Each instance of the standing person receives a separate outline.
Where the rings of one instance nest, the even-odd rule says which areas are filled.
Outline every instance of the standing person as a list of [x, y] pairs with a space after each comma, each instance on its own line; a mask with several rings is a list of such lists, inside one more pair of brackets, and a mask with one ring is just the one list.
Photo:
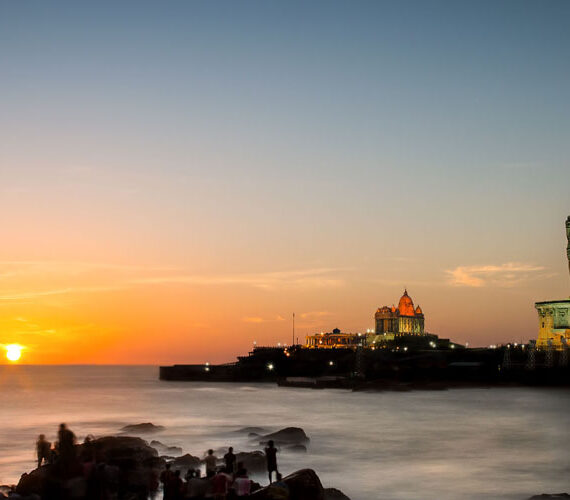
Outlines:
[[236, 477], [232, 486], [234, 490], [237, 497], [249, 496], [251, 492], [251, 487], [252, 481], [248, 478], [246, 469], [242, 468], [237, 471]]
[[166, 463], [165, 468], [161, 473], [159, 479], [163, 486], [163, 499], [168, 500], [171, 498], [170, 489], [172, 481], [173, 475], [172, 471], [170, 469], [172, 464]]
[[200, 470], [198, 469], [194, 471], [193, 477], [187, 480], [187, 491], [186, 498], [193, 500], [203, 500], [208, 492], [209, 486], [210, 486], [208, 480], [200, 477]]
[[169, 488], [169, 500], [182, 500], [184, 496], [184, 492], [183, 489], [184, 483], [180, 476], [180, 470], [176, 470], [172, 475], [170, 481]]
[[206, 477], [211, 478], [209, 477], [213, 477], [216, 473], [216, 468], [217, 458], [214, 454], [213, 450], [209, 449], [207, 453], [207, 455], [203, 461], [205, 462], [206, 466]]
[[235, 463], [236, 465], [236, 456], [233, 452], [233, 447], [230, 446], [227, 453], [224, 455], [225, 467], [228, 474], [232, 474], [236, 472]]
[[36, 447], [38, 463], [38, 468], [42, 466], [42, 461], [45, 461], [46, 465], [50, 459], [51, 447], [51, 443], [46, 440], [44, 434], [40, 434], [36, 443]]
[[272, 473], [274, 470], [277, 476], [278, 472], [276, 457], [277, 450], [274, 445], [274, 441], [269, 439], [268, 445], [265, 449], [265, 453], [267, 462], [267, 466], [269, 477], [269, 481], [271, 485], [272, 481]]
[[231, 477], [227, 473], [226, 469], [222, 468], [212, 477], [212, 483], [213, 495], [216, 500], [226, 500], [227, 495], [229, 487], [231, 484]]
[[67, 428], [65, 423], [61, 423], [59, 427], [58, 437], [59, 441], [59, 457], [62, 463], [68, 466], [74, 462], [76, 453], [75, 445], [76, 443], [76, 439], [75, 435], [71, 430]]

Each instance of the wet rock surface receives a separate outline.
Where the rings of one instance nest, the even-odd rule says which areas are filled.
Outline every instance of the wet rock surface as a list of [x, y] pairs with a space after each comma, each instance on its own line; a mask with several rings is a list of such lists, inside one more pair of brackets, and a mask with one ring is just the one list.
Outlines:
[[147, 422], [148, 423], [143, 423], [127, 425], [121, 429], [122, 432], [135, 433], [149, 433], [164, 431], [164, 427], [159, 425], [154, 425], [153, 423]]
[[287, 497], [291, 500], [326, 500], [325, 492], [320, 480], [315, 472], [311, 469], [303, 469], [283, 478], [281, 482], [272, 484], [253, 493], [250, 498], [257, 500], [280, 500]]
[[325, 488], [324, 491], [324, 496], [325, 500], [350, 500], [350, 498], [346, 496], [343, 492], [335, 488]]
[[150, 446], [156, 449], [159, 453], [164, 454], [175, 456], [183, 454], [183, 448], [176, 446], [169, 446], [162, 443], [156, 440], [152, 440], [150, 443]]
[[559, 499], [570, 499], [570, 494], [566, 493], [560, 493], [556, 494], [545, 494], [535, 495], [529, 498], [528, 500], [538, 500]]
[[265, 445], [268, 441], [273, 440], [276, 446], [305, 444], [309, 442], [310, 440], [302, 428], [292, 427], [288, 427], [275, 432], [265, 435], [260, 438], [260, 444]]
[[[117, 436], [104, 437], [94, 440], [89, 443], [89, 447], [95, 451], [97, 462], [110, 462], [120, 459], [129, 459], [138, 462], [146, 462], [158, 458], [158, 452], [145, 441], [139, 437]], [[80, 455], [88, 451], [86, 445], [79, 445]]]

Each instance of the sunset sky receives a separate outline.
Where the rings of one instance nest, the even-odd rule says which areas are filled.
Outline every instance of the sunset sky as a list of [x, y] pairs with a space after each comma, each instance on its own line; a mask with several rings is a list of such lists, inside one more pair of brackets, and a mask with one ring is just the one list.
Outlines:
[[537, 325], [533, 302], [570, 296], [564, 222], [570, 211], [570, 1], [263, 1], [228, 1], [145, 2], [5, 1], [0, 3], [0, 228], [0, 345], [21, 344], [24, 363], [169, 363], [230, 361], [253, 345], [292, 341], [291, 313], [295, 312], [297, 337], [323, 330], [362, 331], [372, 327], [376, 307], [397, 303], [405, 288], [426, 315], [426, 330], [462, 343], [480, 345], [536, 338]]

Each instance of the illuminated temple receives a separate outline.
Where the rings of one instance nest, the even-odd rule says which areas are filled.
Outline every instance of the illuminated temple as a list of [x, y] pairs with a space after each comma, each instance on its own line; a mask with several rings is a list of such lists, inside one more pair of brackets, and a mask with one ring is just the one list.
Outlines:
[[[341, 332], [339, 328], [327, 333], [321, 332], [306, 337], [306, 346], [310, 348], [355, 348], [359, 346], [377, 347], [389, 341], [420, 336], [427, 337], [424, 328], [424, 315], [420, 306], [415, 307], [412, 299], [405, 290], [397, 306], [385, 306], [378, 308], [374, 315], [375, 321], [375, 329], [362, 333], [353, 333]], [[438, 338], [433, 335], [429, 337]]]
[[392, 305], [391, 307], [385, 306], [378, 308], [375, 314], [375, 335], [390, 335], [395, 337], [403, 335], [424, 335], [424, 315], [420, 306], [414, 307], [412, 298], [408, 294], [406, 289], [400, 300], [397, 308]]

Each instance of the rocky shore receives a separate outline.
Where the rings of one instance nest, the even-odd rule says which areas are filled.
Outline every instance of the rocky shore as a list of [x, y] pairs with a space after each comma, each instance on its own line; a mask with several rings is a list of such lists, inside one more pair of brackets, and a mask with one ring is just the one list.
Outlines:
[[[42, 466], [22, 475], [17, 485], [0, 487], [0, 497], [21, 500], [99, 500], [106, 499], [129, 500], [145, 500], [157, 492], [159, 474], [169, 463], [172, 470], [180, 470], [183, 475], [188, 470], [201, 467], [202, 459], [190, 454], [182, 454], [182, 448], [166, 445], [155, 439], [148, 442], [140, 437], [117, 435], [92, 439], [76, 446], [74, 462], [62, 463], [62, 459]], [[280, 490], [273, 485], [265, 486], [253, 482], [251, 498], [258, 500], [283, 500], [283, 484], [290, 500], [351, 500], [336, 488], [324, 488], [316, 472], [305, 467], [283, 478]], [[256, 428], [241, 429], [235, 432], [247, 435], [262, 446], [272, 439], [278, 446], [295, 451], [306, 451], [306, 445], [310, 440], [302, 429], [291, 427], [272, 433], [264, 433], [264, 429]], [[236, 453], [237, 462], [241, 462], [250, 474], [266, 474], [266, 459], [262, 450]], [[159, 432], [162, 428], [149, 423], [127, 426], [120, 430], [124, 433], [139, 433], [144, 435]]]
[[[149, 442], [140, 437], [123, 435], [127, 433], [154, 434], [164, 428], [149, 423], [123, 427], [122, 434], [89, 440], [76, 446], [75, 462], [62, 464], [60, 460], [40, 467], [22, 475], [17, 485], [0, 486], [0, 498], [16, 500], [140, 500], [162, 497], [157, 488], [160, 473], [168, 463], [172, 470], [180, 470], [183, 474], [189, 469], [199, 468], [203, 462], [201, 458], [187, 453], [183, 455], [181, 447], [171, 446], [154, 439]], [[253, 481], [251, 498], [257, 500], [350, 500], [343, 492], [334, 488], [325, 488], [314, 469], [302, 468], [283, 478], [280, 487], [273, 485], [263, 486]], [[306, 453], [310, 439], [301, 428], [290, 427], [271, 433], [259, 427], [248, 427], [234, 431], [247, 436], [261, 447], [271, 439], [282, 449]], [[236, 452], [237, 459], [250, 474], [266, 475], [266, 460], [263, 451]], [[566, 493], [550, 494], [543, 493], [524, 500], [570, 499], [570, 495]], [[215, 451], [221, 455], [226, 451], [221, 449]], [[285, 489], [287, 496], [282, 496]]]

